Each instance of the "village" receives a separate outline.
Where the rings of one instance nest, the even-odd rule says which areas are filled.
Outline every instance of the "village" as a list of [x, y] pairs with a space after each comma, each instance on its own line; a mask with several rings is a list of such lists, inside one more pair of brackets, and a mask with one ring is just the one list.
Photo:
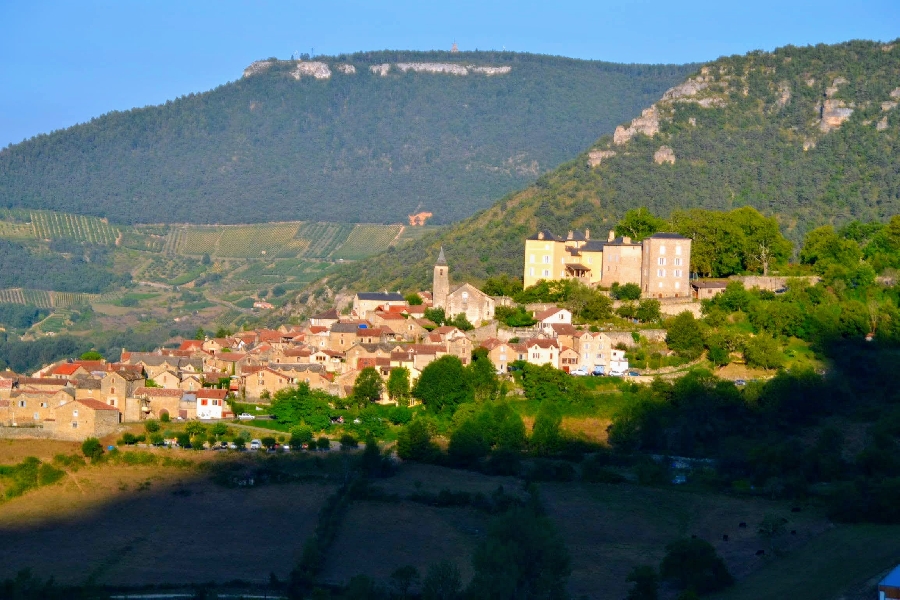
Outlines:
[[[393, 369], [406, 368], [413, 384], [426, 366], [445, 355], [455, 356], [466, 366], [476, 348], [484, 348], [498, 375], [508, 374], [517, 361], [535, 365], [548, 365], [574, 375], [640, 376], [630, 368], [625, 354], [638, 340], [632, 330], [603, 330], [573, 325], [573, 314], [569, 309], [544, 303], [527, 306], [535, 323], [530, 327], [508, 328], [495, 318], [496, 307], [513, 305], [512, 298], [488, 295], [469, 283], [451, 285], [450, 268], [442, 247], [434, 267], [432, 289], [405, 296], [397, 292], [357, 292], [349, 306], [316, 314], [302, 324], [244, 331], [224, 337], [184, 340], [177, 347], [137, 353], [123, 348], [118, 361], [72, 358], [46, 366], [30, 375], [0, 372], [0, 435], [78, 440], [110, 434], [123, 424], [150, 420], [235, 419], [230, 400], [267, 404], [279, 390], [303, 384], [342, 399], [350, 396], [359, 373], [371, 366], [386, 381]], [[641, 286], [645, 296], [674, 301], [668, 313], [699, 309], [699, 300], [724, 290], [725, 282], [689, 281], [690, 240], [676, 234], [656, 234], [639, 243], [610, 235], [606, 242], [591, 241], [589, 231], [560, 237], [543, 230], [525, 241], [524, 280], [535, 284], [533, 264], [547, 265], [542, 274], [545, 280], [576, 278], [592, 286], [631, 283]], [[448, 319], [462, 314], [473, 327], [467, 331], [453, 325], [440, 325], [425, 317], [429, 309], [441, 309]], [[664, 343], [666, 333], [664, 329], [641, 329], [641, 336]], [[380, 402], [393, 402], [385, 389]], [[667, 243], [673, 269], [667, 270]]]

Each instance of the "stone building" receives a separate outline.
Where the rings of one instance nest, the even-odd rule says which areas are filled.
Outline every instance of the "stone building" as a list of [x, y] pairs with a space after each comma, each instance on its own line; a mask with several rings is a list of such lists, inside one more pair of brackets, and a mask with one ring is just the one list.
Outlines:
[[470, 284], [466, 283], [451, 288], [449, 281], [449, 267], [446, 260], [443, 248], [441, 248], [439, 256], [434, 268], [433, 291], [433, 307], [438, 308], [443, 308], [447, 317], [452, 318], [459, 314], [464, 314], [469, 322], [476, 326], [486, 321], [494, 320], [495, 300], [491, 297]]
[[637, 284], [645, 298], [690, 297], [689, 277], [691, 240], [676, 233], [657, 233], [638, 243], [626, 236], [616, 238], [612, 230], [605, 241], [590, 240], [590, 232], [570, 232], [566, 238], [558, 237], [546, 229], [525, 240], [525, 250], [523, 278], [525, 287], [529, 287], [544, 279], [549, 281], [575, 278], [588, 285], [602, 285], [608, 288], [614, 284]]
[[118, 429], [120, 418], [119, 409], [97, 400], [84, 399], [86, 400], [74, 400], [53, 409], [52, 418], [47, 420], [44, 425], [44, 429], [50, 431], [55, 438], [78, 441], [82, 441], [90, 437], [101, 437], [113, 433]]

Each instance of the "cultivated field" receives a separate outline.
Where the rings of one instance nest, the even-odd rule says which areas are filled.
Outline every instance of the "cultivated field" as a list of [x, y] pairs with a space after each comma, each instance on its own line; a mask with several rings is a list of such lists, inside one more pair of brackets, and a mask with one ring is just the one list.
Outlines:
[[[92, 577], [99, 584], [137, 585], [155, 583], [225, 582], [237, 579], [265, 583], [272, 572], [283, 580], [300, 559], [301, 548], [314, 531], [320, 509], [337, 487], [317, 482], [227, 488], [211, 482], [208, 468], [107, 464], [70, 471], [61, 481], [4, 502], [0, 514], [0, 579], [27, 567], [65, 583], [81, 583]], [[636, 564], [658, 564], [668, 543], [693, 534], [714, 544], [739, 583], [719, 600], [763, 598], [829, 599], [867, 597], [878, 574], [892, 566], [900, 553], [900, 527], [832, 525], [812, 508], [793, 513], [790, 504], [671, 488], [578, 483], [540, 483], [539, 493], [548, 515], [560, 530], [572, 558], [571, 596], [617, 600], [627, 594], [626, 576]], [[328, 551], [319, 581], [342, 584], [363, 573], [385, 583], [396, 568], [412, 564], [423, 574], [431, 564], [448, 558], [457, 563], [466, 582], [472, 575], [471, 554], [485, 536], [492, 516], [471, 506], [437, 507], [411, 501], [410, 495], [446, 491], [491, 494], [501, 485], [505, 493], [524, 498], [524, 481], [509, 477], [497, 477], [427, 465], [403, 464], [395, 476], [371, 482], [392, 500], [352, 500]], [[47, 461], [55, 454], [76, 452], [77, 443], [0, 440], [0, 464], [12, 464], [31, 454]], [[766, 516], [786, 519], [785, 533], [774, 541], [762, 538], [756, 528]], [[163, 455], [216, 464], [234, 456], [167, 450]]]

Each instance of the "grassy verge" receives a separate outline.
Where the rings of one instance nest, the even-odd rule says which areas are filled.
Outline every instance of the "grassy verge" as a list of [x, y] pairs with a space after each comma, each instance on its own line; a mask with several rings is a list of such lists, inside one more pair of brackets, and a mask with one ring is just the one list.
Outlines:
[[[865, 593], [864, 588], [874, 584], [871, 580], [896, 565], [900, 556], [900, 526], [858, 525], [847, 525], [837, 527], [813, 539], [802, 547], [752, 574], [726, 593], [713, 597], [719, 600], [737, 600], [767, 598], [790, 598], [794, 600], [815, 600], [844, 597], [856, 597], [853, 593]], [[872, 591], [870, 597], [876, 597]]]

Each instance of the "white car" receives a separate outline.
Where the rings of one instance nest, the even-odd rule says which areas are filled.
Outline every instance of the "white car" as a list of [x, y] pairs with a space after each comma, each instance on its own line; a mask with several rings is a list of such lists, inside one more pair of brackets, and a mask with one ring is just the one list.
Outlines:
[[625, 371], [610, 371], [609, 375], [615, 377], [621, 377], [625, 376]]
[[237, 416], [238, 420], [254, 420], [255, 416], [245, 412]]
[[257, 439], [253, 439], [250, 443], [249, 447], [251, 451], [252, 450], [257, 450], [261, 449], [262, 445], [261, 440]]
[[570, 372], [571, 375], [576, 376], [587, 376], [589, 373], [586, 367], [581, 367], [579, 368], [574, 370]]

